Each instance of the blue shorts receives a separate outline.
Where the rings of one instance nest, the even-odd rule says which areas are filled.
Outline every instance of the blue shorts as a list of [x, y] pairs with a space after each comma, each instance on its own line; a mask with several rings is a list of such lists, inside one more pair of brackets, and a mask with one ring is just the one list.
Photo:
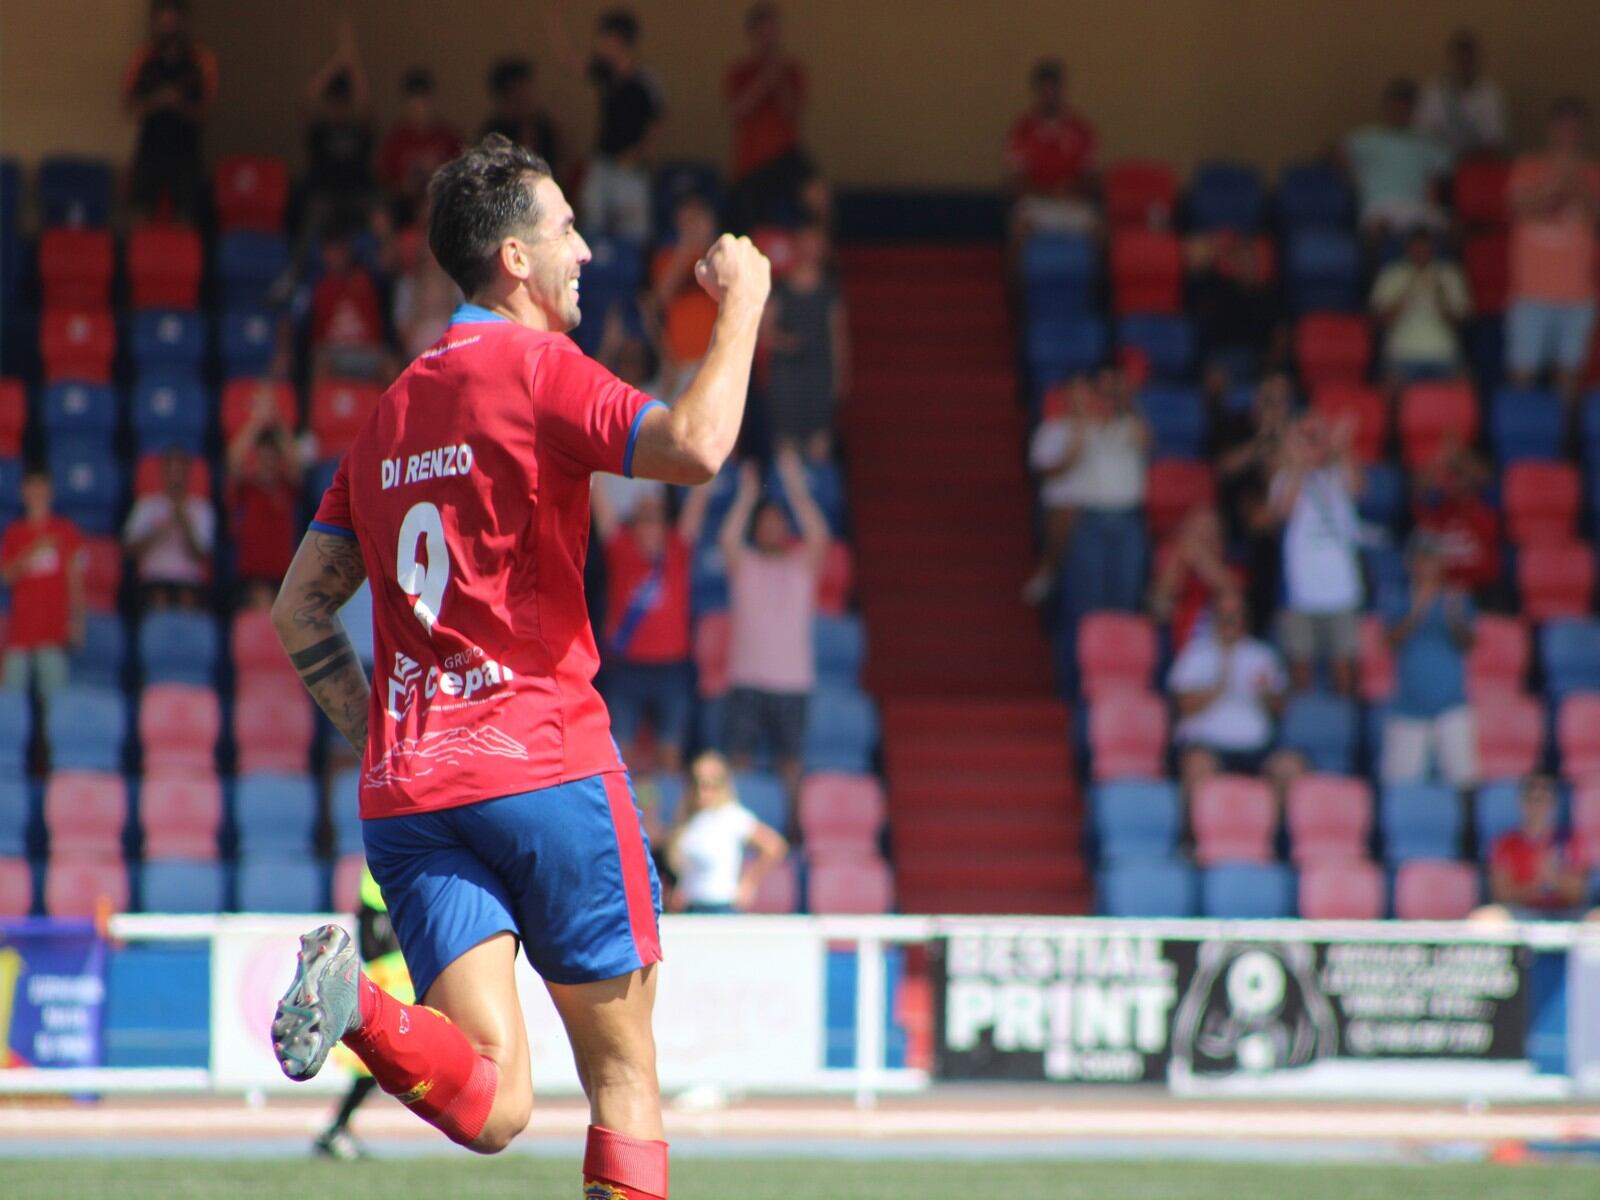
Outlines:
[[463, 953], [504, 930], [520, 938], [532, 966], [548, 983], [577, 984], [622, 976], [661, 959], [658, 927], [660, 888], [629, 777], [618, 771], [506, 797], [439, 810], [362, 821], [367, 861], [387, 901], [390, 918], [420, 999], [445, 968]]
[[1580, 371], [1587, 360], [1590, 338], [1597, 314], [1594, 303], [1556, 304], [1524, 299], [1512, 301], [1506, 312], [1506, 365], [1514, 373], [1534, 375], [1550, 365], [1563, 372]]

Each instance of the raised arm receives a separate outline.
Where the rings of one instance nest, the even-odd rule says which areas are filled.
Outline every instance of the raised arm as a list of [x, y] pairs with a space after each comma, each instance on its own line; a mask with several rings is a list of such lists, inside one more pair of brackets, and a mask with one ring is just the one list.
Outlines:
[[759, 473], [753, 463], [747, 462], [740, 469], [739, 485], [734, 504], [730, 508], [719, 531], [718, 540], [726, 572], [730, 577], [736, 573], [742, 556], [745, 534], [760, 491]]
[[363, 561], [355, 538], [312, 530], [303, 539], [272, 607], [272, 621], [280, 639], [313, 699], [359, 754], [364, 751], [367, 738], [370, 683], [337, 613], [366, 579]]
[[777, 458], [777, 469], [787, 497], [799, 524], [802, 538], [814, 567], [820, 567], [831, 544], [832, 535], [825, 516], [811, 494], [803, 463], [795, 450], [791, 447], [780, 452]]
[[690, 489], [680, 510], [676, 529], [681, 540], [692, 547], [697, 543], [704, 526], [706, 514], [711, 497], [711, 486], [707, 484]]

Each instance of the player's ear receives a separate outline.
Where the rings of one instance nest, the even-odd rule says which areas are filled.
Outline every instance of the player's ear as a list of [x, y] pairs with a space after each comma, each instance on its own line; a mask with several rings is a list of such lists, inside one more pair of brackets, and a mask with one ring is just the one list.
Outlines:
[[500, 246], [500, 260], [503, 267], [510, 275], [519, 280], [526, 280], [532, 273], [531, 255], [527, 246], [519, 239], [511, 237], [503, 240]]

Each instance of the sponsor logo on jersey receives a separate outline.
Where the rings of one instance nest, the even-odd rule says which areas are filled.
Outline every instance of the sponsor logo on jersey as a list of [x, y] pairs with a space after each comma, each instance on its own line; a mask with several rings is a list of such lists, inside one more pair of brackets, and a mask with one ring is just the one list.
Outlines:
[[527, 761], [530, 757], [525, 746], [493, 726], [479, 726], [433, 731], [416, 738], [403, 738], [396, 741], [365, 775], [364, 786], [374, 788], [403, 785], [424, 777], [459, 766], [467, 759], [483, 756]]
[[397, 722], [403, 720], [415, 701], [417, 692], [416, 683], [422, 672], [421, 664], [404, 654], [396, 651], [394, 668], [388, 683], [388, 715]]
[[436, 479], [469, 475], [473, 469], [476, 457], [468, 443], [440, 447], [408, 456], [383, 459], [381, 465], [381, 488], [387, 490], [399, 486], [425, 482]]
[[514, 677], [513, 669], [487, 656], [480, 646], [449, 656], [443, 665], [430, 666], [424, 674], [421, 664], [403, 653], [396, 652], [394, 668], [388, 681], [386, 712], [396, 722], [404, 721], [420, 694], [428, 702], [440, 694], [466, 703], [489, 698], [486, 693], [499, 689]]

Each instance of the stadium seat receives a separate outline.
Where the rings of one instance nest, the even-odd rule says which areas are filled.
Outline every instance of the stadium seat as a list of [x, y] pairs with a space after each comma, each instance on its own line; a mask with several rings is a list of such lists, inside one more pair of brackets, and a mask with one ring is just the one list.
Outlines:
[[191, 310], [198, 307], [200, 285], [203, 272], [203, 247], [198, 233], [190, 227], [166, 224], [143, 224], [134, 229], [128, 239], [126, 254], [130, 306], [136, 310], [158, 309]]
[[22, 164], [12, 157], [0, 157], [0, 234], [14, 234], [18, 228], [20, 211], [23, 203], [23, 177]]
[[117, 343], [115, 322], [110, 311], [105, 309], [58, 309], [45, 310], [40, 320], [39, 351], [43, 364], [45, 381], [71, 380], [86, 383], [106, 384], [110, 382]]
[[20, 456], [0, 456], [0, 519], [8, 523], [21, 514], [22, 506], [20, 490], [24, 464]]
[[875, 704], [869, 696], [854, 688], [839, 687], [821, 683], [813, 693], [808, 709], [803, 756], [806, 769], [867, 774], [872, 768], [872, 756], [878, 740], [878, 718]]
[[218, 635], [215, 620], [205, 613], [182, 611], [155, 611], [141, 619], [138, 629], [138, 648], [141, 677], [146, 684], [175, 683], [214, 686], [218, 655]]
[[108, 230], [56, 226], [45, 229], [38, 241], [38, 267], [44, 308], [68, 308], [99, 309], [109, 305], [115, 256], [112, 236]]
[[304, 855], [310, 850], [318, 816], [317, 796], [314, 781], [306, 774], [274, 773], [242, 773], [236, 783], [234, 798], [234, 826], [237, 832], [240, 857], [270, 855], [285, 856]]
[[219, 161], [215, 173], [215, 203], [218, 226], [221, 231], [245, 230], [272, 233], [282, 231], [289, 186], [287, 165], [280, 159], [263, 156], [236, 155]]
[[1173, 532], [1190, 510], [1216, 504], [1216, 479], [1212, 468], [1208, 463], [1177, 460], [1154, 461], [1147, 470], [1146, 499], [1146, 515], [1151, 534], [1160, 539]]
[[1498, 461], [1503, 465], [1523, 459], [1555, 460], [1562, 456], [1562, 444], [1565, 436], [1566, 414], [1563, 402], [1555, 392], [1536, 388], [1501, 388], [1494, 395], [1490, 405], [1489, 432], [1491, 446]]
[[1076, 646], [1081, 692], [1090, 703], [1116, 692], [1143, 693], [1150, 687], [1158, 653], [1156, 630], [1150, 619], [1139, 614], [1105, 611], [1086, 614], [1078, 624]]
[[42, 221], [46, 225], [60, 225], [102, 227], [108, 224], [113, 191], [112, 166], [104, 160], [70, 155], [52, 155], [41, 160], [37, 174], [37, 193]]
[[1203, 915], [1218, 919], [1275, 919], [1293, 917], [1296, 911], [1296, 874], [1289, 868], [1279, 863], [1228, 863], [1208, 868], [1201, 876], [1201, 909]]
[[240, 772], [304, 772], [309, 768], [310, 750], [315, 728], [311, 702], [298, 682], [260, 676], [241, 683], [233, 707], [232, 730]]
[[1102, 364], [1106, 354], [1107, 338], [1106, 321], [1099, 316], [1064, 313], [1031, 316], [1027, 328], [1027, 349], [1029, 365], [1036, 385], [1042, 387], [1054, 384], [1075, 374], [1090, 370]]
[[1304, 229], [1347, 229], [1353, 224], [1354, 198], [1348, 182], [1335, 168], [1319, 161], [1290, 164], [1280, 172], [1277, 193], [1279, 212], [1285, 230], [1291, 232]]
[[1089, 705], [1089, 740], [1093, 778], [1098, 782], [1129, 778], [1157, 779], [1164, 774], [1168, 729], [1168, 715], [1164, 702], [1152, 693], [1108, 695]]
[[1112, 311], [1119, 316], [1135, 314], [1178, 314], [1182, 312], [1182, 289], [1183, 275], [1181, 245], [1176, 235], [1164, 230], [1121, 229], [1111, 234], [1110, 271], [1112, 294]]
[[78, 683], [119, 689], [123, 686], [127, 652], [125, 627], [120, 617], [111, 612], [91, 612], [86, 614], [83, 644], [71, 653], [69, 661], [69, 678]]
[[339, 458], [347, 451], [377, 403], [383, 389], [369, 381], [325, 378], [314, 383], [311, 396], [310, 429], [318, 438], [318, 455], [323, 458]]
[[1292, 860], [1298, 865], [1337, 859], [1364, 859], [1367, 855], [1373, 820], [1373, 802], [1369, 785], [1360, 778], [1327, 774], [1309, 774], [1296, 779], [1290, 786], [1287, 799], [1286, 816]]
[[119, 772], [57, 769], [47, 778], [43, 811], [52, 856], [64, 854], [79, 858], [100, 857], [116, 861], [123, 857], [123, 833], [128, 821], [129, 805], [126, 783]]
[[1374, 464], [1383, 459], [1389, 435], [1390, 406], [1376, 387], [1353, 381], [1330, 381], [1317, 385], [1312, 394], [1312, 408], [1334, 421], [1348, 419], [1354, 422], [1354, 450], [1363, 463]]
[[1134, 860], [1107, 864], [1098, 873], [1098, 910], [1102, 916], [1132, 918], [1187, 917], [1196, 915], [1198, 910], [1198, 888], [1195, 870], [1180, 860], [1151, 861]]
[[1408, 481], [1402, 469], [1389, 462], [1364, 464], [1362, 472], [1361, 492], [1357, 498], [1358, 514], [1362, 520], [1383, 528], [1392, 538], [1398, 538], [1409, 509]]
[[1172, 225], [1178, 190], [1177, 177], [1171, 166], [1160, 162], [1136, 160], [1123, 160], [1107, 166], [1104, 176], [1105, 217], [1114, 228], [1133, 227], [1165, 228]]
[[1488, 315], [1468, 318], [1462, 327], [1461, 338], [1471, 370], [1482, 387], [1491, 389], [1499, 384], [1504, 372], [1505, 346], [1505, 325], [1501, 315]]
[[1590, 613], [1594, 589], [1595, 564], [1593, 550], [1587, 542], [1575, 541], [1563, 543], [1538, 543], [1522, 548], [1517, 557], [1518, 589], [1525, 615], [1535, 621], [1584, 617]]
[[878, 835], [886, 816], [885, 801], [882, 785], [875, 776], [820, 772], [807, 775], [801, 786], [798, 804], [798, 826], [808, 854], [820, 844], [859, 846], [864, 852], [876, 853]]
[[277, 322], [273, 314], [265, 308], [248, 306], [224, 310], [220, 319], [219, 351], [224, 379], [265, 376], [269, 373], [277, 347]]
[[1199, 232], [1226, 229], [1249, 233], [1258, 230], [1263, 222], [1265, 203], [1264, 187], [1257, 168], [1245, 164], [1225, 162], [1203, 162], [1195, 170], [1188, 192], [1188, 214], [1190, 227]]
[[1158, 380], [1181, 381], [1192, 376], [1197, 350], [1197, 335], [1192, 321], [1187, 316], [1138, 314], [1124, 317], [1118, 324], [1118, 352], [1136, 352], [1146, 362], [1151, 377]]
[[221, 302], [225, 307], [236, 308], [266, 305], [272, 287], [290, 267], [290, 247], [286, 236], [276, 233], [236, 231], [222, 234], [217, 240], [213, 267]]
[[41, 400], [42, 423], [52, 443], [62, 439], [80, 439], [99, 442], [109, 447], [118, 423], [120, 405], [115, 391], [110, 386], [71, 382], [58, 382], [45, 387]]
[[1346, 312], [1360, 309], [1363, 299], [1360, 249], [1354, 233], [1335, 229], [1303, 229], [1289, 233], [1285, 261], [1285, 278], [1290, 307], [1296, 313], [1325, 312]]
[[1277, 826], [1277, 806], [1270, 785], [1260, 779], [1239, 775], [1222, 774], [1209, 778], [1197, 785], [1191, 798], [1190, 817], [1195, 846], [1195, 861], [1203, 866], [1229, 862], [1269, 862], [1275, 857], [1273, 845]]
[[340, 771], [334, 778], [329, 791], [329, 822], [332, 830], [336, 851], [340, 853], [361, 852], [364, 848], [360, 814], [360, 767], [351, 767]]
[[1586, 863], [1600, 862], [1600, 780], [1581, 781], [1574, 789], [1571, 802], [1571, 826], [1572, 840], [1578, 853]]
[[799, 869], [796, 856], [791, 855], [784, 858], [758, 882], [753, 902], [746, 911], [758, 914], [783, 915], [800, 911], [800, 896]]
[[1022, 270], [1029, 313], [1087, 313], [1094, 304], [1099, 272], [1099, 250], [1093, 240], [1082, 235], [1064, 234], [1037, 234], [1029, 238], [1022, 251]]
[[714, 211], [721, 211], [724, 200], [721, 172], [715, 163], [698, 160], [669, 160], [659, 165], [654, 174], [652, 185], [652, 209], [657, 229], [667, 230], [672, 228], [674, 209], [684, 196], [695, 195], [704, 198]]
[[1539, 631], [1539, 657], [1547, 694], [1554, 700], [1574, 691], [1600, 691], [1600, 622], [1592, 619], [1559, 619], [1546, 622]]
[[213, 771], [185, 769], [145, 775], [139, 788], [139, 812], [145, 858], [214, 859], [218, 854], [218, 836], [222, 825], [223, 809], [222, 788]]
[[264, 860], [243, 860], [238, 868], [236, 908], [243, 912], [288, 913], [319, 913], [327, 910], [329, 883], [325, 868], [316, 860], [295, 859], [285, 860], [275, 858]]
[[1469, 227], [1502, 227], [1507, 224], [1509, 215], [1507, 194], [1510, 166], [1504, 159], [1470, 158], [1458, 163], [1455, 169], [1452, 187], [1452, 203], [1457, 219]]
[[0, 772], [0, 856], [25, 856], [28, 852], [32, 807], [29, 785], [22, 773]]
[[124, 700], [120, 690], [83, 684], [70, 684], [53, 695], [46, 724], [51, 766], [56, 770], [74, 769], [118, 772], [122, 769], [128, 717]]
[[1556, 741], [1559, 757], [1561, 775], [1570, 781], [1600, 777], [1600, 693], [1572, 693], [1561, 699], [1556, 716]]
[[866, 653], [866, 630], [861, 618], [853, 616], [819, 616], [813, 622], [813, 640], [818, 681], [837, 687], [852, 688], [857, 687]]
[[208, 337], [207, 319], [201, 313], [163, 309], [147, 309], [134, 313], [131, 319], [130, 349], [136, 370], [142, 375], [167, 380], [180, 379], [199, 383], [204, 369]]
[[169, 379], [158, 376], [153, 378], [141, 378], [133, 392], [133, 424], [137, 452], [140, 456], [160, 453], [169, 449], [180, 448], [197, 457], [203, 453], [211, 406], [204, 387], [194, 379]]
[[223, 866], [216, 861], [192, 861], [179, 858], [162, 858], [145, 862], [140, 873], [141, 906], [145, 912], [172, 914], [204, 914], [221, 912], [225, 906], [225, 878]]
[[47, 915], [59, 918], [91, 918], [96, 916], [103, 903], [114, 913], [129, 909], [129, 883], [127, 869], [120, 861], [53, 856], [46, 866], [44, 881], [44, 910]]
[[18, 691], [0, 691], [0, 778], [21, 778], [27, 774], [27, 749], [31, 734], [32, 720], [31, 707], [27, 695]]
[[220, 424], [224, 443], [230, 442], [234, 436], [248, 422], [257, 403], [258, 396], [265, 392], [270, 393], [278, 413], [286, 426], [291, 429], [298, 427], [298, 403], [292, 386], [284, 381], [265, 378], [233, 378], [224, 387], [221, 404]]
[[1478, 855], [1481, 860], [1488, 860], [1499, 837], [1518, 828], [1521, 823], [1520, 802], [1521, 782], [1512, 780], [1504, 780], [1483, 784], [1474, 797], [1474, 825]]
[[28, 861], [20, 856], [0, 855], [0, 919], [25, 917], [31, 912], [33, 905], [33, 875]]
[[1285, 710], [1280, 731], [1280, 742], [1283, 747], [1299, 751], [1311, 763], [1313, 770], [1346, 775], [1355, 769], [1359, 734], [1357, 714], [1353, 703], [1346, 698], [1320, 693], [1306, 693], [1292, 697]]
[[1580, 478], [1577, 468], [1567, 463], [1528, 461], [1511, 462], [1502, 474], [1501, 495], [1508, 537], [1515, 544], [1524, 546], [1534, 543], [1569, 543], [1575, 535], [1580, 501]]
[[1501, 693], [1473, 698], [1472, 706], [1477, 733], [1480, 776], [1486, 779], [1519, 777], [1538, 768], [1543, 756], [1544, 738], [1544, 718], [1539, 702], [1530, 696]]
[[818, 614], [834, 616], [842, 615], [849, 609], [853, 587], [854, 566], [849, 544], [836, 536], [831, 542], [818, 577], [816, 605]]
[[230, 629], [230, 655], [234, 671], [241, 681], [246, 678], [256, 679], [261, 677], [298, 682], [298, 674], [279, 640], [268, 609], [243, 609], [234, 616]]
[[1140, 390], [1138, 405], [1152, 429], [1151, 457], [1155, 459], [1171, 458], [1199, 459], [1205, 456], [1208, 447], [1209, 421], [1206, 401], [1199, 389], [1187, 386], [1153, 382]]
[[1474, 640], [1466, 662], [1466, 684], [1469, 697], [1474, 699], [1492, 694], [1519, 694], [1524, 690], [1531, 653], [1530, 640], [1527, 627], [1519, 618], [1486, 614], [1477, 617], [1474, 623]]
[[1302, 866], [1299, 881], [1299, 916], [1309, 920], [1378, 920], [1386, 914], [1384, 874], [1376, 864], [1359, 858], [1317, 860]]
[[735, 786], [739, 802], [766, 824], [781, 832], [786, 832], [790, 829], [788, 796], [781, 780], [769, 771], [750, 770], [736, 773]]
[[215, 771], [215, 746], [220, 733], [221, 711], [217, 693], [210, 687], [181, 683], [157, 683], [145, 688], [140, 698], [139, 728], [145, 772], [192, 770], [205, 774]]
[[1123, 780], [1096, 785], [1093, 792], [1092, 812], [1101, 863], [1130, 860], [1164, 860], [1172, 857], [1176, 851], [1183, 821], [1182, 804], [1176, 784], [1165, 780]]
[[124, 481], [120, 465], [109, 444], [98, 439], [62, 438], [54, 440], [49, 453], [48, 463], [56, 498], [55, 511], [72, 520], [87, 534], [101, 536], [117, 533], [124, 495]]
[[123, 562], [121, 541], [113, 536], [86, 536], [82, 543], [86, 603], [91, 616], [111, 614], [115, 611], [122, 578]]
[[1453, 858], [1459, 852], [1464, 825], [1460, 798], [1452, 786], [1436, 783], [1385, 784], [1380, 794], [1379, 815], [1385, 860], [1392, 864], [1418, 858]]
[[1503, 230], [1470, 235], [1464, 245], [1463, 264], [1470, 288], [1474, 312], [1482, 315], [1499, 315], [1506, 309], [1509, 286], [1509, 237]]
[[331, 901], [333, 910], [342, 913], [355, 911], [359, 905], [360, 891], [365, 861], [363, 854], [359, 852], [342, 853], [335, 861], [331, 881]]
[[0, 458], [20, 458], [23, 447], [23, 432], [27, 422], [27, 398], [25, 388], [19, 379], [0, 379]]
[[1480, 882], [1477, 870], [1470, 864], [1456, 861], [1416, 859], [1402, 864], [1396, 873], [1394, 887], [1394, 916], [1400, 920], [1457, 921], [1468, 916], [1479, 903]]
[[1366, 318], [1352, 314], [1329, 313], [1310, 313], [1300, 317], [1294, 330], [1294, 354], [1302, 385], [1311, 389], [1322, 383], [1334, 381], [1361, 382], [1365, 377], [1372, 354], [1372, 334]]
[[1408, 386], [1401, 395], [1398, 420], [1403, 460], [1409, 468], [1416, 469], [1427, 465], [1435, 458], [1446, 439], [1453, 436], [1461, 445], [1470, 446], [1477, 436], [1479, 418], [1477, 400], [1470, 384], [1462, 381], [1417, 382]]
[[875, 858], [866, 860], [851, 860], [810, 864], [807, 880], [808, 908], [814, 914], [874, 914], [890, 912], [893, 902], [893, 882], [890, 868], [883, 860]]

